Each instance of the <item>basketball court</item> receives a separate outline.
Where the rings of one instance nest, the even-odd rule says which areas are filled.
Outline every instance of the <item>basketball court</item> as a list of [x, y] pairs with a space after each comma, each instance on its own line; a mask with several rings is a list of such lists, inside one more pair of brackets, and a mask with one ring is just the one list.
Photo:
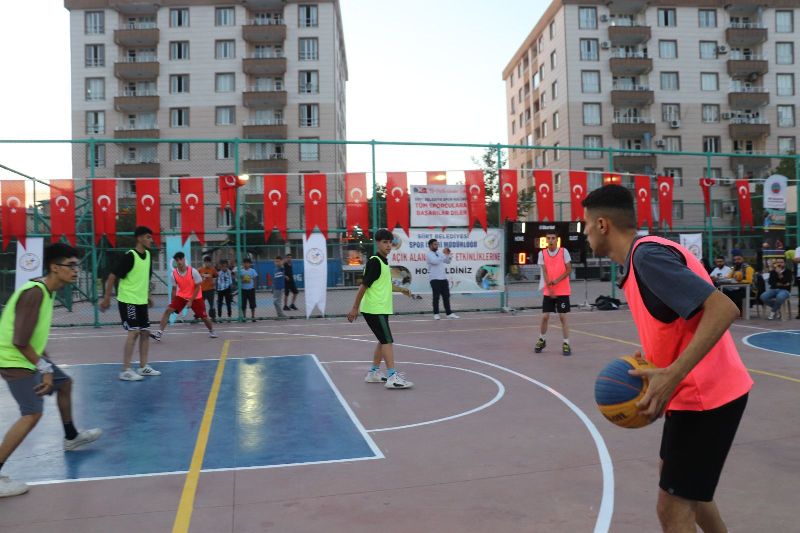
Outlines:
[[[389, 390], [363, 381], [375, 342], [362, 318], [351, 326], [343, 318], [220, 325], [220, 339], [208, 339], [203, 324], [170, 327], [161, 343], [151, 343], [150, 359], [163, 375], [135, 383], [117, 380], [124, 334], [118, 327], [55, 329], [48, 348], [52, 356], [74, 379], [75, 420], [78, 428], [101, 427], [105, 434], [96, 442], [66, 455], [61, 448], [62, 430], [54, 400], [48, 398], [41, 423], [4, 466], [3, 473], [33, 485], [28, 495], [0, 500], [0, 531], [11, 533], [172, 531], [189, 523], [191, 532], [434, 531], [438, 532], [585, 531], [643, 532], [659, 530], [655, 510], [661, 422], [636, 430], [617, 429], [596, 410], [593, 394], [595, 376], [612, 358], [635, 351], [639, 341], [628, 311], [571, 313], [573, 357], [560, 356], [560, 332], [552, 320], [544, 353], [532, 353], [540, 313], [465, 313], [460, 321], [432, 321], [429, 316], [400, 316], [392, 320], [398, 369], [416, 384], [413, 390]], [[717, 503], [733, 531], [789, 531], [795, 529], [796, 485], [800, 470], [800, 358], [797, 322], [737, 321], [731, 331], [756, 384], [717, 492]], [[19, 415], [6, 387], [0, 388], [1, 431]]]

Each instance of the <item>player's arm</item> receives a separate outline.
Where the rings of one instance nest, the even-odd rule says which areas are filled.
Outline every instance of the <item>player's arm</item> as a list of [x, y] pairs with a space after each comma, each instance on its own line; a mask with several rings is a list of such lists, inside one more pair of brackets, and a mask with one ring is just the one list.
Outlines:
[[192, 269], [192, 278], [194, 282], [194, 289], [192, 293], [191, 298], [187, 301], [193, 302], [199, 294], [201, 290], [202, 277], [196, 269]]
[[431, 251], [428, 251], [426, 256], [427, 262], [430, 265], [437, 265], [442, 264], [443, 260], [443, 259], [438, 256], [439, 255]]
[[359, 289], [357, 292], [353, 306], [351, 310], [347, 315], [348, 322], [353, 322], [357, 317], [360, 306], [361, 301], [367, 289], [366, 285], [362, 283], [359, 287]]
[[396, 285], [392, 284], [392, 292], [399, 292], [405, 295], [410, 297], [411, 293], [409, 289], [407, 288], [400, 287]]
[[38, 288], [25, 290], [20, 296], [15, 306], [15, 318], [12, 341], [15, 346], [31, 364], [35, 365], [37, 370], [43, 374], [41, 383], [34, 387], [35, 393], [41, 395], [46, 394], [52, 389], [52, 364], [40, 357], [43, 354], [38, 354], [31, 345], [30, 341], [38, 321], [39, 311], [43, 301], [43, 295]]
[[564, 279], [570, 276], [570, 275], [572, 271], [572, 266], [570, 262], [565, 262], [565, 268], [566, 268], [564, 273], [553, 280], [552, 284], [555, 285], [562, 281]]
[[753, 280], [754, 268], [749, 266], [745, 269], [745, 276], [743, 280], [742, 281], [743, 283], [752, 284]]

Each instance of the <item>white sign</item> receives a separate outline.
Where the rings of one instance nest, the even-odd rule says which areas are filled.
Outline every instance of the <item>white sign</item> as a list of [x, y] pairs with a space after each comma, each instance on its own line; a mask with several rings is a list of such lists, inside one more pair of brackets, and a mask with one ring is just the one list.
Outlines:
[[702, 233], [694, 233], [692, 234], [680, 234], [680, 245], [689, 250], [698, 260], [702, 260], [703, 256], [702, 245]]
[[468, 217], [466, 191], [464, 185], [412, 185], [410, 189], [411, 225], [419, 227], [466, 227], [468, 223]]
[[763, 190], [763, 203], [765, 209], [786, 210], [786, 200], [787, 184], [788, 180], [784, 175], [774, 174], [765, 179]]
[[25, 247], [18, 241], [17, 246], [15, 290], [31, 279], [43, 276], [43, 246], [44, 238], [36, 238], [27, 238]]
[[307, 240], [304, 236], [303, 243], [304, 277], [304, 292], [306, 313], [307, 319], [312, 314], [314, 307], [318, 307], [323, 316], [325, 315], [328, 269], [326, 240], [322, 233], [314, 232]]
[[422, 229], [410, 229], [410, 235], [406, 235], [403, 230], [398, 229], [393, 232], [395, 238], [392, 251], [388, 258], [394, 284], [411, 289], [412, 293], [432, 293], [431, 289], [426, 260], [429, 240], [433, 238], [439, 241], [439, 251], [449, 248], [451, 252], [452, 262], [445, 267], [451, 293], [462, 293], [492, 291], [500, 291], [504, 289], [504, 250], [502, 229], [489, 229], [488, 232], [481, 229], [441, 231]]

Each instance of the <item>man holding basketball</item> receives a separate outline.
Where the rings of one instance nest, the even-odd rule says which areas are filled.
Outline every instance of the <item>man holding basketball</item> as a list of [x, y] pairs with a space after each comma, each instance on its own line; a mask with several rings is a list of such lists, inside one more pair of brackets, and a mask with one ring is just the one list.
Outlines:
[[584, 232], [595, 254], [608, 257], [624, 266], [624, 274], [620, 282], [638, 330], [645, 357], [658, 368], [631, 370], [631, 374], [648, 378], [648, 389], [637, 407], [653, 420], [666, 414], [660, 450], [661, 466], [657, 511], [663, 530], [671, 532], [695, 532], [695, 523], [706, 533], [728, 531], [713, 500], [723, 466], [737, 430], [753, 383], [740, 358], [728, 329], [739, 315], [735, 304], [714, 287], [702, 264], [685, 248], [671, 241], [655, 236], [637, 237], [637, 227], [632, 194], [623, 186], [609, 185], [593, 191], [583, 202], [586, 224]]
[[571, 356], [571, 348], [569, 340], [569, 330], [567, 322], [567, 314], [570, 310], [570, 284], [569, 277], [572, 270], [570, 253], [563, 247], [558, 247], [558, 236], [554, 233], [546, 233], [547, 247], [539, 252], [537, 263], [541, 266], [540, 287], [544, 294], [542, 307], [543, 311], [540, 327], [540, 335], [533, 350], [539, 354], [546, 345], [546, 334], [548, 327], [550, 312], [557, 312], [561, 323], [563, 337], [562, 350], [562, 355]]

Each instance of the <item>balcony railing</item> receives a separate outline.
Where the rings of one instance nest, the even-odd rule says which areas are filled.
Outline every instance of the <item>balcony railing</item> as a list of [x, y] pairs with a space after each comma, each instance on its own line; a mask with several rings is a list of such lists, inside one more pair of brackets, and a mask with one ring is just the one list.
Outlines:
[[158, 124], [148, 123], [144, 124], [130, 125], [131, 124], [117, 126], [114, 131], [127, 131], [146, 130], [150, 130], [159, 129]]
[[116, 161], [116, 165], [125, 165], [148, 164], [158, 164], [159, 162], [157, 158], [153, 157], [147, 157], [144, 156], [140, 157], [135, 157], [129, 158], [127, 157], [122, 160]]
[[250, 160], [257, 161], [279, 160], [283, 160], [287, 159], [286, 155], [281, 153], [271, 153], [267, 154], [254, 154], [249, 157]]
[[244, 126], [278, 126], [287, 125], [287, 121], [284, 119], [264, 119], [260, 120], [251, 120], [245, 121]]
[[614, 82], [612, 88], [613, 90], [630, 91], [651, 91], [652, 89], [649, 85], [639, 85], [631, 83], [619, 82]]
[[749, 53], [744, 53], [737, 51], [732, 51], [728, 59], [735, 60], [758, 61], [767, 61], [767, 56], [763, 54]]
[[632, 18], [624, 18], [618, 17], [610, 22], [609, 26], [630, 27], [642, 27], [647, 26], [643, 22]]
[[746, 93], [769, 93], [768, 89], [758, 86], [746, 86], [738, 84], [734, 84], [730, 86], [729, 92]]
[[135, 22], [129, 22], [120, 29], [138, 29], [136, 30], [145, 29], [153, 29], [157, 28], [157, 23], [154, 21], [139, 21]]
[[731, 124], [769, 124], [768, 120], [764, 118], [760, 117], [756, 118], [748, 117], [733, 117], [729, 120]]
[[281, 51], [273, 51], [271, 52], [266, 52], [254, 53], [247, 56], [247, 59], [278, 59], [286, 57], [285, 52]]
[[149, 96], [157, 96], [157, 92], [156, 89], [144, 89], [140, 90], [136, 89], [125, 88], [117, 95], [124, 97], [131, 97], [142, 96], [140, 97]]
[[619, 124], [654, 124], [654, 119], [647, 117], [635, 117], [615, 116], [612, 122]]
[[266, 87], [250, 86], [245, 89], [245, 92], [284, 92], [285, 90], [284, 88]]
[[646, 52], [638, 51], [614, 50], [611, 55], [612, 58], [625, 59], [645, 59], [650, 58]]
[[762, 23], [755, 22], [757, 23], [750, 22], [746, 23], [740, 22], [733, 22], [729, 24], [729, 28], [740, 29], [764, 29], [767, 27]]
[[274, 19], [276, 18], [257, 18], [253, 19], [249, 19], [246, 24], [258, 26], [273, 25], [285, 25], [285, 20], [282, 18]]
[[136, 56], [124, 56], [119, 59], [118, 62], [123, 63], [140, 63], [157, 62], [158, 60], [156, 54], [141, 54]]

